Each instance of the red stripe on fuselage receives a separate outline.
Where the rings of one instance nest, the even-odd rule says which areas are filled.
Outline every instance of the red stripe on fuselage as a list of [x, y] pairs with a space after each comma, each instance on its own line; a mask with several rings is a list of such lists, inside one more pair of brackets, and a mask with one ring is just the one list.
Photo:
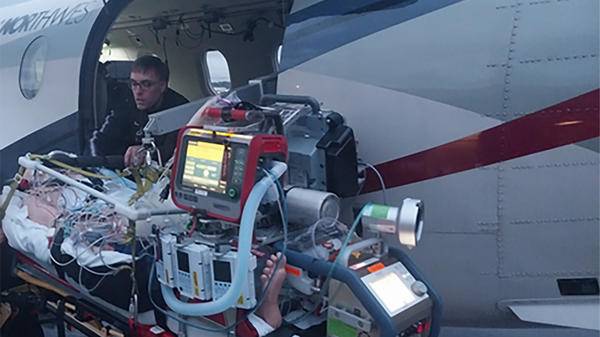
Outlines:
[[[599, 110], [600, 88], [590, 92], [511, 121], [455, 141], [404, 157], [375, 165], [382, 175], [387, 188], [395, 187], [464, 171], [582, 141], [600, 136], [599, 119]], [[377, 176], [370, 171], [362, 193], [375, 191], [381, 188]]]

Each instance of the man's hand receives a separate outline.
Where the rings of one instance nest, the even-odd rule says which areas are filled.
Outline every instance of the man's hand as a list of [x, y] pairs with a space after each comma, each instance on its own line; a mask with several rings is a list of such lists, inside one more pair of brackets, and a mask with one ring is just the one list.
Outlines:
[[10, 304], [6, 303], [0, 303], [0, 327], [1, 329], [11, 316], [12, 314], [12, 310]]
[[143, 147], [144, 146], [136, 145], [134, 146], [130, 146], [127, 150], [124, 156], [124, 163], [125, 167], [130, 167], [134, 166], [135, 167], [140, 166], [144, 163], [145, 159], [145, 151]]

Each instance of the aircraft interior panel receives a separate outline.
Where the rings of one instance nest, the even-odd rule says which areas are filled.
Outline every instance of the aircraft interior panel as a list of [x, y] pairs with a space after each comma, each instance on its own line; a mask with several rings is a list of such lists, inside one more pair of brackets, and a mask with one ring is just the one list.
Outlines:
[[[281, 12], [286, 10], [286, 4], [277, 1], [250, 3], [221, 2], [217, 5], [201, 2], [159, 2], [133, 1], [118, 18], [106, 37], [107, 46], [104, 51], [127, 49], [127, 55], [135, 57], [145, 54], [154, 54], [168, 61], [171, 73], [171, 87], [189, 99], [194, 100], [212, 94], [206, 67], [205, 52], [216, 49], [223, 54], [228, 63], [233, 88], [246, 84], [248, 80], [269, 74], [275, 71], [273, 59], [274, 52], [281, 43], [283, 32]], [[136, 50], [136, 55], [129, 55]]]

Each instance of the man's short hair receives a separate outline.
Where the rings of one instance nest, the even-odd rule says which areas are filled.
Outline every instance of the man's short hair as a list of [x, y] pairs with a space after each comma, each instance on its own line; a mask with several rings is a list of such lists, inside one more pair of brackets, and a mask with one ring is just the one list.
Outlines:
[[155, 56], [151, 55], [143, 55], [135, 60], [132, 67], [132, 72], [140, 72], [144, 73], [151, 70], [155, 71], [159, 79], [168, 83], [169, 77], [169, 70], [167, 65], [161, 61], [161, 59]]

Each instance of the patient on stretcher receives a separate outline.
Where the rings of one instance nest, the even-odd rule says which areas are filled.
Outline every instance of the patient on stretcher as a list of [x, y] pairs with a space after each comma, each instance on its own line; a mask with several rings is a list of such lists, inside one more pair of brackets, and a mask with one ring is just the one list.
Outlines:
[[[115, 213], [114, 209], [106, 203], [90, 196], [81, 191], [38, 172], [27, 172], [19, 189], [11, 200], [2, 224], [4, 232], [11, 245], [17, 250], [33, 255], [39, 262], [50, 263], [52, 259], [49, 249], [57, 238], [56, 233], [62, 229], [62, 237], [58, 238], [61, 243], [62, 252], [73, 256], [81, 266], [91, 267], [122, 262], [131, 262], [130, 252], [119, 252], [119, 248], [132, 239], [127, 236], [128, 224], [127, 219]], [[129, 183], [123, 179], [119, 181], [111, 181], [99, 184], [83, 177], [75, 177], [84, 183], [99, 189], [112, 197], [125, 203], [134, 192]], [[152, 223], [162, 226], [179, 224], [187, 220], [183, 215], [173, 215]], [[170, 205], [165, 205], [150, 194], [138, 203], [147, 207], [164, 208]], [[150, 234], [150, 222], [144, 221], [136, 224], [136, 228], [142, 239]], [[9, 187], [4, 187], [4, 197]]]
[[[135, 281], [138, 291], [138, 312], [151, 312], [154, 308], [150, 296], [157, 305], [166, 310], [156, 279], [150, 288], [148, 282], [154, 259], [153, 247], [149, 239], [152, 225], [182, 231], [190, 221], [190, 215], [184, 214], [157, 217], [135, 223], [137, 235], [133, 237], [129, 227], [129, 220], [115, 212], [112, 206], [81, 191], [38, 172], [27, 172], [18, 190], [8, 206], [6, 216], [2, 222], [2, 229], [12, 247], [35, 258], [49, 269], [55, 269], [58, 275], [76, 285], [83, 291], [100, 298], [125, 311], [129, 310], [131, 302], [131, 266], [135, 264]], [[281, 325], [282, 319], [279, 308], [278, 298], [285, 276], [285, 257], [272, 255], [267, 261], [260, 278], [263, 290], [271, 277], [271, 286], [263, 295], [265, 299], [256, 313], [249, 316], [250, 336], [261, 336], [269, 333]], [[117, 177], [112, 173], [113, 179], [101, 182], [72, 173], [73, 178], [127, 204], [135, 192], [135, 186], [131, 181]], [[173, 209], [170, 199], [160, 200], [159, 194], [168, 181], [160, 181], [133, 205], [156, 209]], [[166, 318], [155, 309], [155, 320], [142, 323], [157, 323], [166, 328]], [[133, 247], [136, 251], [134, 262], [131, 253]], [[5, 187], [0, 202], [7, 195]], [[103, 174], [112, 175], [106, 169]]]

